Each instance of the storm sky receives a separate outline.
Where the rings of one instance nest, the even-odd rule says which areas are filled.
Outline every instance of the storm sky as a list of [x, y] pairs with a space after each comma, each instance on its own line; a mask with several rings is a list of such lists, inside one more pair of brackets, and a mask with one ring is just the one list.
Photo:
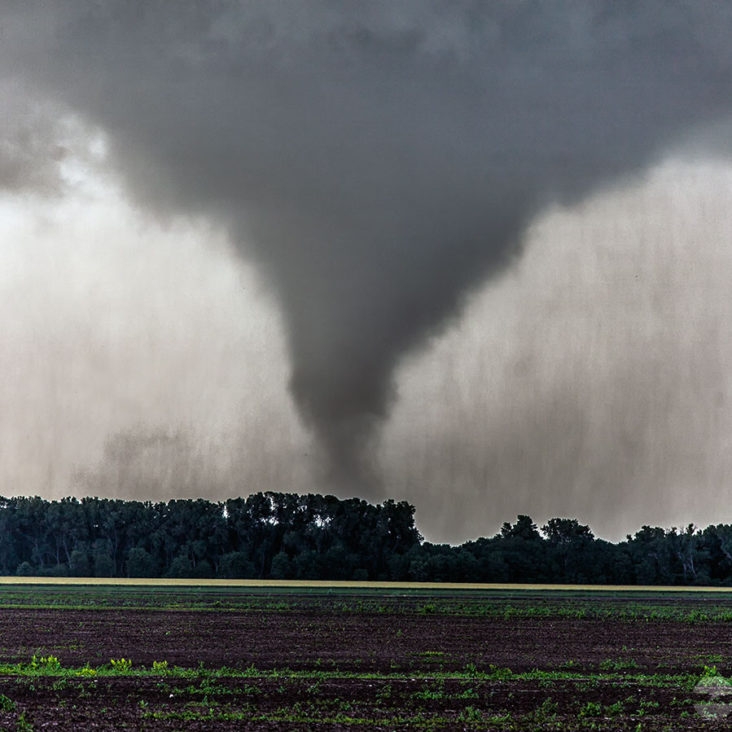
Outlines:
[[645, 523], [665, 525], [730, 521], [727, 483], [732, 472], [730, 372], [732, 149], [732, 11], [721, 3], [326, 3], [182, 3], [110, 2], [7, 3], [0, 23], [0, 328], [1, 340], [0, 479], [4, 495], [106, 495], [156, 500], [189, 495], [220, 499], [263, 489], [409, 499], [427, 539], [455, 542], [494, 531], [517, 514], [578, 517], [604, 537], [617, 538]]

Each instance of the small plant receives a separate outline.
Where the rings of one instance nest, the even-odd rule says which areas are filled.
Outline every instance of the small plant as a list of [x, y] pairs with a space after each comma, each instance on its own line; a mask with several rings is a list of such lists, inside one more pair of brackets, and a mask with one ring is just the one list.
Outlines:
[[377, 691], [376, 696], [377, 700], [383, 702], [390, 699], [392, 695], [392, 688], [391, 684], [387, 684]]
[[461, 712], [458, 718], [459, 721], [468, 722], [479, 722], [482, 718], [482, 712], [478, 708], [471, 706], [466, 706]]
[[642, 700], [640, 703], [636, 713], [637, 716], [644, 716], [658, 709], [660, 705], [659, 702], [652, 701], [646, 700]]
[[691, 699], [680, 699], [675, 697], [670, 701], [670, 706], [673, 707], [689, 706], [694, 704], [694, 701]]
[[444, 685], [444, 681], [437, 684], [436, 688], [432, 689], [426, 687], [422, 690], [414, 694], [414, 697], [418, 699], [429, 700], [437, 700], [445, 698]]
[[624, 670], [638, 668], [638, 663], [633, 659], [624, 660], [620, 659], [619, 660], [607, 659], [599, 663], [599, 670], [606, 672], [618, 672]]
[[578, 716], [583, 717], [597, 717], [601, 715], [602, 711], [602, 706], [599, 702], [588, 701], [580, 710]]
[[487, 720], [492, 724], [503, 725], [510, 723], [512, 720], [512, 716], [510, 712], [508, 712], [502, 715], [494, 715]]
[[19, 716], [16, 721], [16, 728], [17, 732], [33, 732], [33, 727], [31, 723], [27, 720], [25, 714], [24, 710]]
[[153, 661], [152, 668], [153, 672], [163, 674], [167, 673], [169, 669], [167, 659], [162, 661]]
[[130, 659], [121, 658], [119, 659], [110, 659], [110, 664], [113, 671], [117, 673], [122, 673], [129, 672], [132, 666], [132, 663]]
[[5, 711], [15, 711], [17, 706], [15, 702], [5, 695], [0, 693], [0, 710]]
[[[490, 664], [489, 669], [490, 677], [496, 680], [509, 680], [513, 678], [513, 673], [510, 668], [505, 668], [499, 667], [493, 664]], [[473, 665], [473, 673], [475, 673], [475, 668]], [[465, 668], [468, 670], [468, 667]]]
[[317, 680], [315, 682], [311, 684], [307, 687], [306, 692], [309, 694], [313, 694], [315, 695], [319, 693], [320, 689], [320, 682], [321, 681]]
[[56, 671], [60, 669], [61, 665], [58, 658], [51, 655], [47, 656], [43, 656], [39, 658], [34, 654], [29, 665], [32, 670], [41, 670]]
[[618, 701], [614, 703], [605, 707], [605, 714], [608, 716], [618, 716], [624, 713], [624, 706], [622, 701]]
[[556, 718], [559, 707], [557, 703], [552, 700], [551, 697], [547, 697], [537, 709], [530, 715], [536, 723], [546, 723], [553, 722]]

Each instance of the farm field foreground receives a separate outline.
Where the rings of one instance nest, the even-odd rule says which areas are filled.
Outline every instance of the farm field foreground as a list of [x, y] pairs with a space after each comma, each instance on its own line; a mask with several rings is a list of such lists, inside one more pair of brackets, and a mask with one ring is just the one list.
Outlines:
[[3, 584], [0, 588], [0, 728], [9, 729], [289, 729], [572, 729], [629, 730], [727, 729], [732, 721], [732, 690], [725, 677], [732, 677], [732, 593], [590, 590], [379, 588], [332, 586], [165, 586], [54, 584]]

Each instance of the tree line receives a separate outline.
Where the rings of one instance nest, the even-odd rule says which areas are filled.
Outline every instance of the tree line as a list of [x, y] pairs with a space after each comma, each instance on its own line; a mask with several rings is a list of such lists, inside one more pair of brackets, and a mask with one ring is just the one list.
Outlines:
[[569, 518], [553, 518], [540, 528], [527, 516], [519, 515], [515, 523], [504, 523], [499, 534], [455, 546], [424, 541], [415, 524], [412, 504], [387, 500], [377, 506], [356, 498], [343, 500], [330, 496], [267, 492], [220, 502], [195, 499], [152, 503], [98, 498], [47, 500], [37, 497], [0, 498], [0, 574], [48, 576], [239, 578], [426, 581], [700, 585], [732, 585], [732, 525], [667, 529], [645, 526], [624, 541], [614, 543], [595, 538], [589, 527]]

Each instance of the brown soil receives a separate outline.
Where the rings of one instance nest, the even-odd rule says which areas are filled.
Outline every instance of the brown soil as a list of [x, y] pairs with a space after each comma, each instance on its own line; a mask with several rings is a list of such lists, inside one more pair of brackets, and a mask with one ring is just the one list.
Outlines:
[[460, 670], [470, 663], [481, 669], [489, 665], [506, 666], [515, 671], [558, 668], [572, 659], [577, 669], [593, 669], [605, 660], [631, 656], [641, 671], [665, 670], [694, 671], [700, 667], [700, 658], [717, 653], [725, 660], [716, 664], [720, 672], [732, 675], [732, 634], [728, 623], [627, 622], [623, 621], [536, 619], [497, 620], [446, 616], [330, 615], [264, 612], [254, 613], [223, 612], [70, 610], [0, 609], [0, 659], [5, 662], [27, 661], [32, 655], [56, 655], [64, 666], [101, 665], [113, 658], [131, 658], [136, 664], [149, 665], [154, 661], [167, 660], [170, 665], [218, 667], [222, 666], [302, 669], [337, 666], [341, 670], [378, 671], [408, 670], [438, 663], [445, 670]]
[[[326, 720], [318, 729], [351, 729], [348, 718], [376, 720], [366, 727], [390, 729], [415, 727], [417, 715], [436, 720], [435, 728], [454, 729], [472, 728], [479, 716], [485, 729], [499, 729], [506, 724], [496, 719], [509, 711], [518, 729], [571, 728], [586, 701], [606, 706], [623, 702], [623, 713], [612, 718], [605, 712], [591, 718], [597, 729], [635, 729], [639, 721], [645, 729], [697, 729], [725, 728], [720, 721], [706, 721], [694, 713], [690, 690], [669, 686], [651, 688], [632, 682], [583, 682], [582, 675], [615, 665], [613, 670], [635, 674], [695, 672], [713, 655], [719, 672], [732, 676], [732, 633], [727, 623], [626, 622], [593, 620], [530, 619], [504, 620], [427, 615], [248, 612], [113, 610], [39, 610], [17, 608], [0, 610], [0, 661], [25, 663], [34, 655], [56, 655], [64, 667], [103, 665], [113, 658], [131, 658], [134, 666], [150, 667], [154, 660], [188, 668], [244, 668], [401, 674], [403, 679], [226, 677], [214, 680], [135, 677], [77, 679], [0, 677], [0, 693], [16, 706], [0, 712], [0, 728], [16, 729], [21, 715], [37, 729], [312, 729], [315, 718]], [[552, 682], [472, 679], [470, 669], [487, 670], [492, 665], [517, 671], [570, 669], [577, 677]], [[460, 678], [432, 679], [430, 673], [461, 672]], [[554, 706], [542, 716], [535, 713], [549, 697]]]

